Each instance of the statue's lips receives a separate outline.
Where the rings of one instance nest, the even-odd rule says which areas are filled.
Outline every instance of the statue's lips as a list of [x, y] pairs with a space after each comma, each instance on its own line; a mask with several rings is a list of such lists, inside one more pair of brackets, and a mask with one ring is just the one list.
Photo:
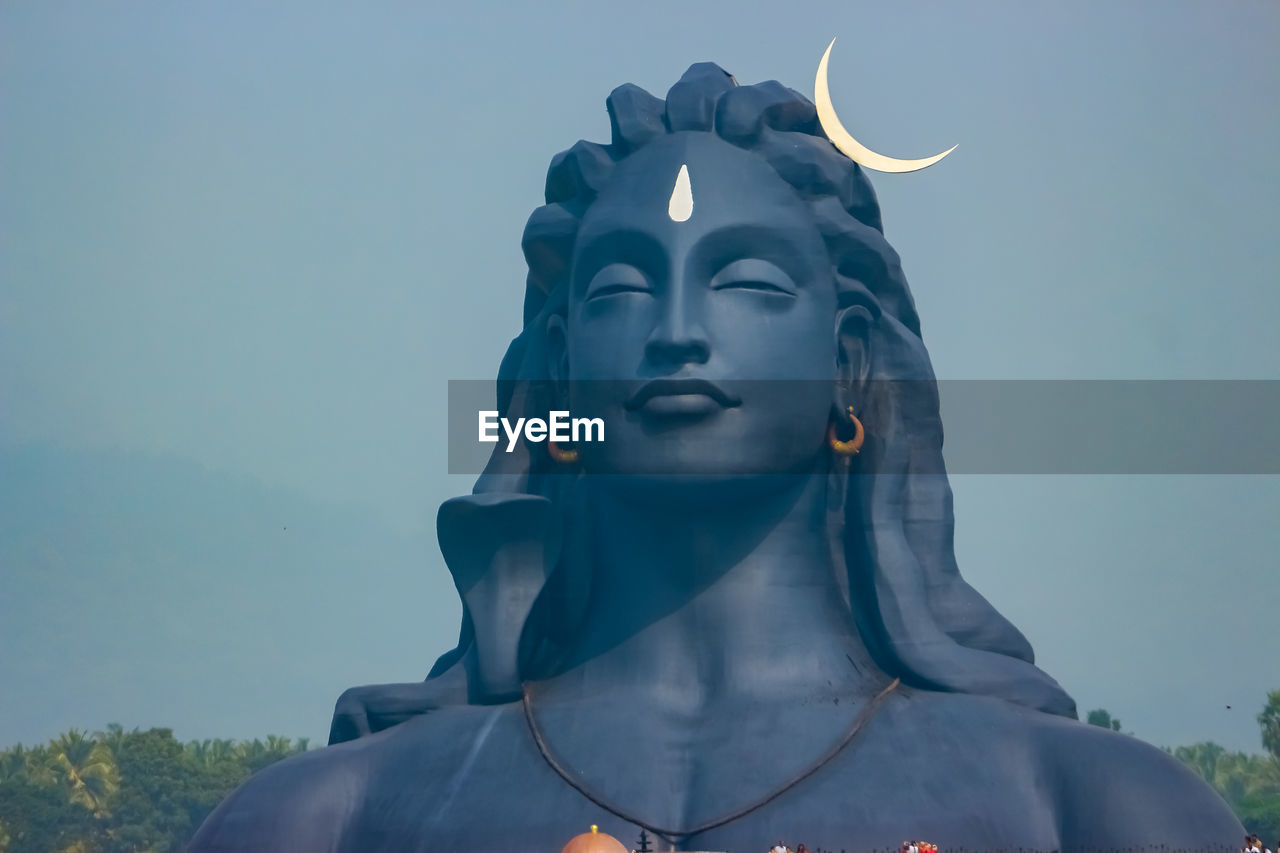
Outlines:
[[682, 416], [705, 415], [721, 409], [735, 407], [741, 404], [741, 400], [710, 381], [699, 379], [659, 379], [646, 382], [626, 401], [625, 406], [628, 411], [640, 411], [657, 415], [678, 415]]

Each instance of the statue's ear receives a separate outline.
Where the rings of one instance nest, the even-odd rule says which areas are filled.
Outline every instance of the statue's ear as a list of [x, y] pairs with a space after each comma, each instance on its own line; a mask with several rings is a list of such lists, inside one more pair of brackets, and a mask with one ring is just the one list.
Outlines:
[[866, 384], [870, 375], [870, 355], [868, 343], [873, 316], [871, 311], [864, 305], [854, 304], [843, 307], [837, 311], [835, 329], [836, 357], [836, 380], [833, 404], [837, 412], [844, 412], [852, 405], [856, 412], [860, 407], [858, 402], [866, 398]]

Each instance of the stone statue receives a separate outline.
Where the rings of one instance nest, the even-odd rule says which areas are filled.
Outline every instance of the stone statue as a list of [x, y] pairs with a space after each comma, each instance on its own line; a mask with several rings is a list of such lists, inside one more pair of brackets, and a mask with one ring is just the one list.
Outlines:
[[329, 746], [264, 769], [222, 804], [198, 832], [193, 851], [553, 851], [590, 826], [627, 840], [646, 830], [662, 849], [757, 851], [781, 837], [832, 850], [896, 849], [903, 838], [926, 838], [949, 850], [1084, 850], [1166, 845], [1188, 849], [1235, 844], [1243, 829], [1217, 795], [1168, 755], [1131, 737], [1078, 723], [1073, 700], [1034, 663], [1030, 644], [958, 574], [937, 393], [915, 306], [864, 170], [832, 144], [811, 101], [774, 81], [743, 87], [715, 64], [694, 64], [663, 100], [625, 84], [607, 98], [613, 141], [577, 144], [551, 161], [544, 205], [531, 215], [522, 243], [529, 266], [522, 330], [499, 367], [499, 409], [510, 418], [559, 408], [604, 418], [607, 441], [573, 446], [523, 442], [514, 454], [498, 447], [471, 495], [444, 503], [438, 517], [439, 542], [465, 608], [460, 640], [419, 683], [353, 688], [338, 701]]

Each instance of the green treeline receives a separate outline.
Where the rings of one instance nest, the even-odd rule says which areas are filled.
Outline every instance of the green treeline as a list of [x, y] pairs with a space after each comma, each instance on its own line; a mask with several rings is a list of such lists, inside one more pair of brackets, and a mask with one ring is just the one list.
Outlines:
[[1274, 849], [1280, 841], [1280, 762], [1275, 755], [1255, 755], [1228, 752], [1216, 743], [1204, 742], [1190, 746], [1178, 747], [1171, 752], [1210, 783], [1229, 804], [1247, 830], [1266, 842], [1266, 849]]
[[[0, 853], [178, 853], [208, 814], [227, 795], [253, 773], [274, 762], [306, 750], [308, 741], [269, 736], [265, 741], [204, 740], [181, 743], [166, 728], [127, 732], [115, 724], [93, 735], [73, 729], [43, 746], [0, 751]], [[1208, 742], [1168, 750], [1213, 786], [1237, 813], [1247, 830], [1260, 836], [1273, 850], [1280, 841], [1280, 690], [1272, 691], [1258, 719], [1266, 754], [1234, 753]], [[1087, 714], [1088, 723], [1120, 732], [1121, 723], [1101, 708]]]
[[305, 750], [308, 742], [274, 736], [254, 741], [209, 740], [180, 743], [168, 728], [126, 731], [114, 723], [106, 731], [91, 735], [74, 729], [42, 746], [0, 751], [0, 853], [167, 853], [181, 851], [205, 817], [228, 794], [253, 773], [267, 765]]

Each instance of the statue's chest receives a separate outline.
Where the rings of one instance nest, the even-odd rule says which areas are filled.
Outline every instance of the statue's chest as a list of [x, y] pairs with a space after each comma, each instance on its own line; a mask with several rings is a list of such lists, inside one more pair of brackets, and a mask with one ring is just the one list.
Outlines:
[[[531, 728], [518, 705], [482, 711], [492, 716], [467, 732], [445, 732], [401, 751], [396, 762], [417, 761], [418, 781], [410, 791], [384, 789], [368, 798], [364, 819], [375, 818], [387, 849], [506, 850], [531, 847], [551, 849], [594, 824], [633, 847], [646, 827], [657, 850], [755, 851], [778, 841], [832, 850], [895, 846], [905, 839], [947, 839], [950, 845], [1053, 848], [1056, 823], [1043, 794], [1010, 757], [983, 751], [981, 744], [966, 745], [944, 733], [915, 732], [907, 736], [890, 720], [868, 725], [845, 747], [815, 768], [805, 762], [820, 759], [843, 732], [828, 722], [808, 740], [789, 731], [784, 738], [749, 724], [725, 725], [721, 732], [689, 731], [663, 738], [646, 729], [640, 715], [628, 726], [601, 728], [584, 718], [555, 714]], [[733, 741], [742, 749], [715, 747]]]

